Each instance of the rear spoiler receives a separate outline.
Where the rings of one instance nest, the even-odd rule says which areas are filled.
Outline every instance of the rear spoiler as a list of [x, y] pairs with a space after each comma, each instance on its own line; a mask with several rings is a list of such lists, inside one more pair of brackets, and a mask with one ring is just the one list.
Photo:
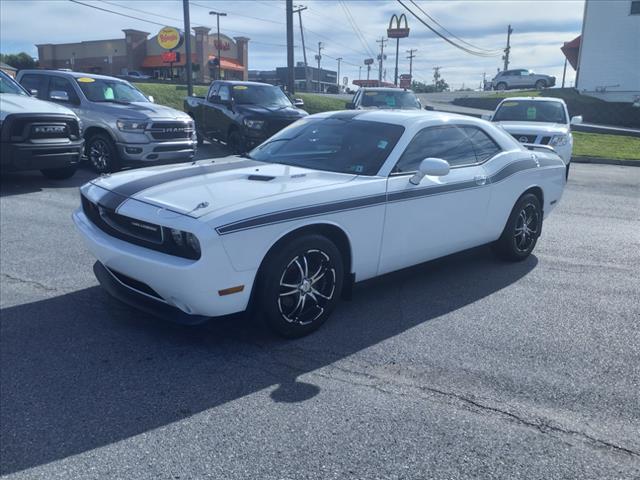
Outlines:
[[550, 152], [557, 154], [557, 153], [553, 147], [547, 145], [537, 144], [526, 143], [522, 143], [523, 146], [529, 150], [536, 150], [536, 149], [541, 151]]

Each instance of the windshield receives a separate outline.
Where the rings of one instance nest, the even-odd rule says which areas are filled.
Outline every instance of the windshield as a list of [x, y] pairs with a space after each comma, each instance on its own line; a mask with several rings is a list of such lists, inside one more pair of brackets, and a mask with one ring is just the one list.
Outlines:
[[283, 107], [292, 106], [290, 101], [280, 88], [274, 86], [250, 85], [233, 85], [233, 99], [236, 104], [270, 106]]
[[16, 94], [20, 95], [29, 96], [29, 94], [15, 81], [8, 75], [1, 71], [0, 72], [0, 93], [5, 93]]
[[87, 77], [80, 77], [75, 80], [85, 95], [90, 101], [97, 102], [112, 102], [119, 103], [142, 102], [148, 102], [148, 99], [138, 90], [130, 84], [122, 81], [106, 79], [99, 79]]
[[564, 107], [561, 103], [549, 101], [505, 101], [500, 106], [493, 117], [493, 121], [515, 121], [534, 122], [557, 123], [567, 123]]
[[364, 107], [374, 107], [382, 109], [420, 109], [420, 105], [417, 98], [413, 92], [398, 90], [400, 91], [365, 91], [362, 97], [361, 105]]
[[262, 162], [276, 163], [334, 172], [367, 175], [376, 175], [404, 131], [404, 126], [345, 118], [322, 118], [302, 119], [284, 129], [250, 152], [249, 157]]

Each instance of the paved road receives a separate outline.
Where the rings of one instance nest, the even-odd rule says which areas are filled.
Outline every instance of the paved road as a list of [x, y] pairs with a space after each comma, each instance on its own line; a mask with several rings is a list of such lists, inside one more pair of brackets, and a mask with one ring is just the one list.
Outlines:
[[639, 478], [640, 470], [640, 168], [575, 164], [565, 197], [547, 222], [536, 254], [522, 264], [502, 264], [481, 248], [361, 284], [351, 302], [344, 302], [320, 332], [299, 341], [276, 340], [254, 320], [237, 317], [190, 329], [169, 325], [117, 303], [99, 289], [91, 272], [92, 262], [71, 225], [70, 214], [78, 203], [77, 186], [90, 177], [88, 171], [67, 182], [54, 183], [32, 174], [7, 176], [1, 183], [1, 472], [13, 479], [151, 478], [156, 479], [413, 479], [417, 478], [604, 479]]

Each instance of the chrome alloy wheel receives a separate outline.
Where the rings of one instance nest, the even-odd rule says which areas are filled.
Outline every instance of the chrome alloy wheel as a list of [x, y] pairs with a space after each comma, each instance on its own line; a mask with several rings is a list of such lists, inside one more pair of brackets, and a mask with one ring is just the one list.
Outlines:
[[520, 212], [516, 220], [515, 230], [514, 235], [516, 248], [521, 252], [525, 252], [529, 250], [535, 242], [539, 233], [540, 221], [540, 215], [536, 206], [531, 203], [527, 203]]
[[105, 172], [108, 167], [110, 159], [110, 151], [109, 147], [104, 140], [98, 138], [92, 141], [90, 148], [89, 155], [89, 159], [92, 164], [98, 172]]
[[278, 307], [281, 315], [287, 322], [302, 325], [306, 325], [313, 322], [324, 313], [326, 304], [333, 298], [336, 285], [336, 273], [329, 256], [323, 251], [316, 249], [310, 249], [294, 258], [286, 267], [280, 279], [280, 287], [278, 299]]

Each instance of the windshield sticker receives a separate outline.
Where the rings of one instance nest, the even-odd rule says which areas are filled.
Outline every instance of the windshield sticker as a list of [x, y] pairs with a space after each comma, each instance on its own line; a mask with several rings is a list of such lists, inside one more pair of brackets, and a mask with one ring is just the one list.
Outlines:
[[107, 100], [114, 100], [115, 98], [114, 91], [111, 87], [107, 87], [104, 91], [104, 98]]
[[510, 107], [518, 106], [519, 104], [518, 102], [510, 101], [509, 102], [505, 102], [501, 105], [503, 106]]
[[247, 90], [248, 88], [247, 86], [241, 85], [236, 85], [232, 87], [234, 88], [232, 89], [237, 90]]
[[394, 96], [387, 96], [385, 99], [387, 105], [392, 107], [395, 106], [396, 106], [396, 100]]
[[535, 120], [537, 111], [536, 112], [536, 107], [528, 107], [526, 113], [527, 119], [530, 120]]
[[388, 141], [384, 140], [380, 140], [377, 145], [377, 148], [382, 149], [382, 150], [386, 148], [388, 144]]
[[91, 83], [95, 82], [95, 79], [87, 77], [79, 77], [81, 78], [77, 78], [77, 82], [86, 83]]

